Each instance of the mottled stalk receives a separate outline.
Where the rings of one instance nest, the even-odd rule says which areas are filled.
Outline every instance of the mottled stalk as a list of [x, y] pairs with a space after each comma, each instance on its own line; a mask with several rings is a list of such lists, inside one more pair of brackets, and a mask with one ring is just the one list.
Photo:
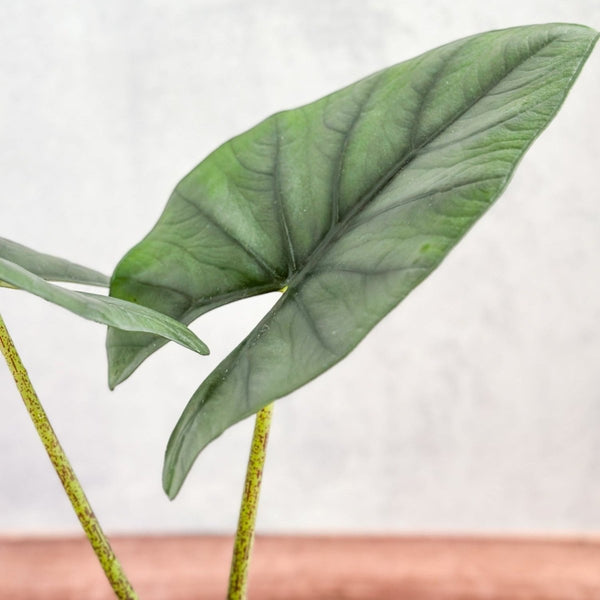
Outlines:
[[257, 412], [251, 447], [234, 546], [230, 575], [227, 600], [246, 600], [249, 563], [254, 537], [256, 518], [267, 445], [273, 406], [271, 404]]
[[[122, 600], [137, 600], [137, 595], [130, 584], [95, 515], [39, 400], [5, 325], [0, 315], [0, 350], [4, 356], [26, 408], [76, 514], [117, 597]], [[32, 565], [32, 576], [35, 572], [36, 565]]]

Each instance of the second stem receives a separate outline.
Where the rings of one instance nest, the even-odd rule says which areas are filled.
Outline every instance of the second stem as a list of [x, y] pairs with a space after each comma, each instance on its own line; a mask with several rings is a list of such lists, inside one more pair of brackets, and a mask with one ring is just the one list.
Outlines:
[[257, 412], [251, 447], [234, 546], [230, 575], [227, 600], [246, 600], [249, 563], [254, 537], [255, 527], [262, 476], [265, 462], [267, 445], [272, 415], [273, 405], [271, 404]]

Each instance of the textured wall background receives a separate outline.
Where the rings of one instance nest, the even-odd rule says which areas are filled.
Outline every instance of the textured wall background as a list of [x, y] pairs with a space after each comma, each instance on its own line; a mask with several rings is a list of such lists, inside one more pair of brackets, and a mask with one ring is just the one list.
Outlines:
[[[597, 47], [559, 116], [528, 153], [506, 194], [431, 277], [377, 327], [345, 362], [276, 406], [259, 526], [267, 531], [600, 531], [600, 209], [596, 184], [600, 151], [600, 51]], [[0, 1], [0, 183], [0, 234], [43, 251], [71, 258], [106, 272], [153, 225], [177, 180], [219, 144], [277, 110], [306, 103], [376, 70], [462, 36], [511, 25], [554, 21], [581, 22], [600, 29], [600, 5], [597, 0], [428, 1], [235, 1]], [[159, 487], [162, 456], [170, 430], [195, 387], [274, 301], [268, 296], [219, 309], [193, 326], [213, 351], [207, 360], [172, 345], [152, 357], [131, 379], [110, 394], [105, 383], [104, 329], [22, 293], [0, 289], [0, 306], [46, 408], [107, 530], [233, 531], [251, 429], [250, 420], [229, 431], [203, 453], [178, 499], [170, 504]], [[75, 531], [78, 527], [4, 367], [0, 367], [0, 531]]]

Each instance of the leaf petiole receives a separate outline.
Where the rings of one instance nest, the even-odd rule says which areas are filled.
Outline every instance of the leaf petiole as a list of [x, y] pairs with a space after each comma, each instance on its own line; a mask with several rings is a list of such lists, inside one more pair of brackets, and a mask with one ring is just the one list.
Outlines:
[[256, 418], [246, 476], [234, 546], [229, 582], [227, 600], [246, 600], [249, 563], [254, 539], [255, 527], [262, 476], [265, 462], [268, 439], [272, 416], [273, 405], [271, 403], [256, 414]]

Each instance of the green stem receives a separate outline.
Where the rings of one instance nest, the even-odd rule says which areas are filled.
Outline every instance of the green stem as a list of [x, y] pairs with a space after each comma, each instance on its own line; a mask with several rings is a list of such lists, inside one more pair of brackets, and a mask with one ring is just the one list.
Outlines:
[[271, 404], [262, 409], [257, 413], [245, 481], [232, 559], [227, 600], [245, 600], [246, 596], [249, 564], [253, 541], [259, 497], [269, 432], [271, 421], [273, 405]]
[[119, 562], [102, 530], [98, 521], [45, 413], [0, 314], [0, 350], [4, 356], [24, 403], [55, 470], [82, 526], [117, 597], [122, 600], [137, 600], [138, 597], [125, 575]]

